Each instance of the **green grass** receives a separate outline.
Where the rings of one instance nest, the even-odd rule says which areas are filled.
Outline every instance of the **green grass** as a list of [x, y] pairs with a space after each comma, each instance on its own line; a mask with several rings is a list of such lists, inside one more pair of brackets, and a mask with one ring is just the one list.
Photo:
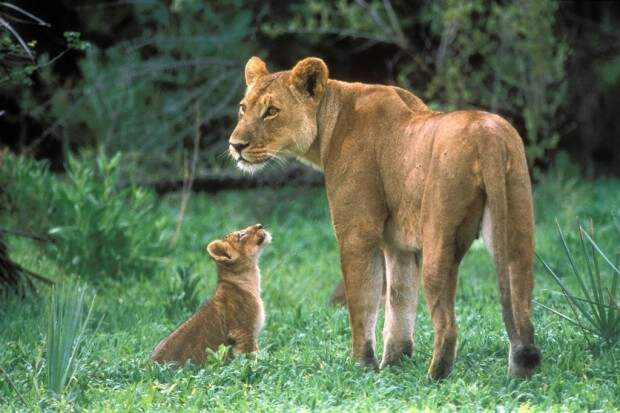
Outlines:
[[[544, 358], [542, 368], [528, 381], [517, 381], [506, 378], [508, 345], [501, 317], [495, 275], [488, 254], [477, 241], [461, 266], [456, 312], [460, 331], [458, 353], [453, 374], [441, 383], [425, 378], [432, 348], [432, 331], [425, 305], [421, 299], [417, 318], [415, 355], [398, 366], [379, 372], [367, 372], [357, 367], [350, 355], [350, 339], [346, 310], [327, 306], [329, 294], [340, 277], [337, 251], [323, 189], [283, 189], [196, 195], [192, 198], [178, 245], [168, 261], [153, 273], [138, 273], [122, 282], [115, 280], [89, 280], [97, 296], [85, 342], [87, 346], [69, 390], [59, 400], [47, 395], [41, 373], [45, 339], [43, 298], [32, 298], [23, 302], [9, 301], [0, 306], [0, 364], [10, 375], [29, 406], [24, 406], [4, 378], [0, 382], [0, 411], [50, 409], [104, 411], [179, 411], [334, 410], [365, 411], [418, 409], [468, 411], [506, 409], [569, 411], [595, 410], [609, 411], [620, 410], [620, 349], [589, 348], [580, 330], [539, 306], [534, 306], [533, 317]], [[190, 367], [175, 371], [150, 365], [147, 358], [155, 345], [188, 315], [188, 311], [166, 312], [166, 303], [171, 300], [169, 284], [178, 266], [191, 266], [193, 273], [203, 276], [198, 288], [201, 298], [208, 298], [215, 282], [215, 267], [204, 252], [204, 244], [226, 232], [259, 221], [272, 231], [274, 239], [262, 258], [263, 292], [268, 322], [260, 338], [260, 353], [255, 360], [239, 358], [225, 364], [215, 362], [202, 368]], [[616, 180], [589, 182], [548, 176], [537, 190], [537, 251], [553, 266], [567, 269], [552, 218], [557, 217], [567, 232], [577, 216], [593, 218], [598, 237], [606, 251], [619, 251], [610, 236], [614, 231], [609, 211], [620, 208], [620, 183]], [[58, 278], [65, 276], [58, 263], [32, 252], [33, 245], [26, 241], [13, 241], [13, 257], [34, 271]], [[535, 300], [557, 307], [563, 304], [550, 290], [558, 287], [537, 263]], [[169, 196], [160, 201], [157, 211], [173, 223], [178, 212], [179, 196]], [[163, 236], [169, 240], [175, 225], [171, 224]]]

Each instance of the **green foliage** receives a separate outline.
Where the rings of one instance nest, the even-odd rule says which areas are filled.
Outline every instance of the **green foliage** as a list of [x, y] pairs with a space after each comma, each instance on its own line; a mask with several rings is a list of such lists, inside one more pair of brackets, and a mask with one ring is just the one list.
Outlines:
[[197, 310], [200, 304], [199, 287], [201, 279], [193, 274], [191, 267], [181, 266], [175, 267], [175, 275], [168, 280], [168, 287], [164, 304], [166, 314], [169, 320], [179, 321], [181, 317], [186, 316]]
[[[613, 235], [614, 229], [609, 220], [610, 211], [620, 213], [620, 193], [617, 179], [611, 178], [599, 178], [595, 187], [581, 176], [580, 169], [574, 161], [564, 152], [560, 152], [546, 174], [538, 174], [537, 192], [535, 214], [539, 222], [553, 223], [556, 218], [562, 226], [572, 225], [576, 219], [591, 219], [597, 229], [598, 234], [605, 237]], [[544, 236], [548, 237], [555, 233], [555, 229], [550, 227], [551, 231], [545, 231]], [[562, 209], [549, 208], [549, 205], [562, 205]], [[592, 202], [583, 202], [584, 198]]]
[[276, 36], [286, 34], [298, 34], [310, 37], [306, 38], [314, 43], [319, 43], [323, 40], [322, 35], [333, 35], [343, 38], [351, 38], [362, 39], [372, 42], [394, 44], [400, 47], [407, 47], [408, 42], [401, 28], [401, 24], [408, 25], [413, 21], [409, 16], [397, 16], [389, 1], [352, 2], [345, 0], [334, 1], [318, 0], [313, 0], [300, 3], [291, 4], [289, 10], [290, 18], [280, 21], [267, 20], [261, 26], [262, 31], [271, 36]]
[[[32, 86], [32, 75], [40, 69], [50, 64], [49, 56], [44, 53], [37, 58], [35, 51], [37, 40], [25, 41], [9, 22], [11, 21], [34, 24], [49, 27], [50, 25], [27, 11], [11, 3], [1, 1], [0, 6], [0, 66], [3, 70], [0, 80], [0, 85], [7, 86], [8, 83]], [[57, 60], [69, 50], [86, 50], [89, 46], [88, 42], [80, 40], [81, 33], [72, 31], [64, 33], [67, 44], [67, 48], [51, 60]]]
[[87, 309], [85, 301], [86, 287], [72, 284], [64, 284], [64, 285], [53, 287], [47, 311], [46, 328], [47, 332], [46, 343], [45, 364], [47, 383], [47, 389], [57, 395], [63, 393], [73, 377], [80, 360], [79, 355], [80, 349], [85, 338], [85, 333], [94, 303], [94, 299]]
[[[579, 225], [580, 247], [577, 254], [571, 250], [561, 229], [558, 224], [558, 231], [568, 262], [564, 267], [570, 267], [575, 280], [578, 286], [576, 294], [567, 284], [567, 276], [552, 269], [545, 261], [540, 259], [546, 270], [558, 284], [565, 302], [569, 305], [572, 315], [542, 304], [541, 305], [582, 330], [585, 334], [601, 340], [605, 344], [615, 346], [620, 340], [620, 271], [618, 263], [614, 264], [593, 238], [595, 233], [591, 227], [589, 232]], [[615, 226], [620, 236], [620, 221], [614, 216]]]
[[11, 225], [36, 234], [48, 234], [52, 241], [42, 245], [43, 251], [67, 271], [87, 277], [120, 277], [136, 273], [144, 269], [152, 269], [166, 251], [166, 244], [163, 239], [166, 220], [153, 214], [155, 200], [153, 194], [142, 188], [131, 186], [122, 187], [119, 178], [121, 155], [108, 158], [103, 152], [95, 156], [69, 157], [66, 179], [51, 175], [45, 164], [5, 154], [0, 169], [0, 182], [4, 184], [5, 191], [3, 195], [10, 215], [7, 219]]
[[526, 152], [530, 165], [544, 158], [548, 150], [555, 149], [559, 141], [560, 111], [567, 97], [565, 67], [568, 51], [568, 44], [554, 32], [555, 13], [558, 6], [556, 2], [531, 0], [522, 2], [494, 3], [479, 1], [464, 2], [450, 0], [443, 3], [431, 3], [432, 12], [438, 15], [441, 23], [436, 30], [441, 39], [436, 62], [436, 74], [427, 92], [431, 99], [447, 103], [450, 109], [474, 105], [504, 114], [509, 117], [524, 117]]
[[152, 216], [151, 211], [155, 201], [153, 195], [141, 187], [128, 187], [120, 190], [119, 173], [121, 157], [120, 153], [109, 159], [102, 153], [95, 159], [79, 159], [70, 156], [68, 166], [68, 181], [66, 185], [59, 185], [53, 193], [54, 199], [59, 207], [54, 211], [57, 225], [49, 229], [49, 234], [54, 236], [58, 241], [52, 245], [52, 254], [57, 254], [67, 260], [76, 273], [87, 275], [94, 270], [94, 274], [112, 277], [130, 274], [144, 267], [149, 260], [160, 257], [164, 250], [164, 243], [162, 239], [163, 221]]
[[67, 31], [63, 33], [63, 34], [67, 42], [68, 49], [84, 51], [88, 50], [91, 46], [91, 44], [81, 39], [81, 33], [73, 31]]

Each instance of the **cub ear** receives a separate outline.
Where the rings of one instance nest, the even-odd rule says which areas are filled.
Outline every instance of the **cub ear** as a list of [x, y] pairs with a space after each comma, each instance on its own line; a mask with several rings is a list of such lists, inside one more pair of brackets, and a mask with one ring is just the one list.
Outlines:
[[325, 89], [329, 75], [327, 66], [323, 60], [315, 57], [309, 57], [298, 62], [294, 67], [291, 72], [290, 82], [296, 92], [304, 98], [310, 98], [317, 102], [320, 100]]
[[246, 86], [250, 85], [260, 77], [269, 74], [267, 67], [265, 62], [258, 57], [254, 56], [247, 61], [245, 68], [245, 76]]
[[224, 264], [231, 263], [236, 259], [235, 254], [232, 249], [228, 243], [220, 240], [210, 242], [207, 247], [207, 251], [214, 261]]

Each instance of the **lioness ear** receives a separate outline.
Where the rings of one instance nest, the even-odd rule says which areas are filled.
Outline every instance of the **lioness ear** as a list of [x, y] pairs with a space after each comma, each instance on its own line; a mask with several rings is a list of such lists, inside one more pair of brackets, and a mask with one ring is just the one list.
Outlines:
[[214, 261], [218, 263], [232, 263], [236, 257], [232, 249], [228, 243], [220, 240], [210, 242], [207, 247], [207, 251]]
[[328, 69], [323, 60], [313, 57], [309, 57], [298, 62], [291, 71], [290, 81], [295, 91], [305, 98], [309, 97], [316, 102], [320, 99], [325, 89], [328, 78]]
[[265, 62], [258, 57], [254, 56], [247, 61], [245, 68], [245, 74], [246, 86], [250, 85], [258, 78], [263, 76], [269, 74]]

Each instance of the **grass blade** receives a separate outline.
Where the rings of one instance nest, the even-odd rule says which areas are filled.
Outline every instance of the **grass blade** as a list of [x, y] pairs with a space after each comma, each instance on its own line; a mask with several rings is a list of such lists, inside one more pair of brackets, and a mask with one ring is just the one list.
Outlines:
[[605, 260], [616, 274], [620, 274], [620, 270], [607, 256], [600, 248], [597, 244], [590, 236], [586, 231], [584, 234], [588, 240], [596, 250], [599, 255]]
[[[581, 243], [583, 254], [585, 259], [589, 277], [591, 285], [594, 286], [596, 285], [596, 281], [594, 276], [593, 265], [587, 250], [583, 235], [584, 230], [582, 226], [579, 226], [579, 236]], [[600, 295], [597, 295], [597, 289], [594, 289], [593, 294], [598, 302], [601, 300]], [[594, 258], [594, 251], [592, 254]]]
[[[588, 300], [594, 301], [593, 297], [590, 294], [588, 287], [586, 286], [582, 276], [575, 262], [572, 251], [570, 249], [559, 224], [556, 219], [556, 225], [565, 253], [569, 260], [571, 267], [576, 278], [582, 291]], [[589, 305], [592, 313], [590, 313], [583, 307], [579, 305], [580, 312], [588, 317], [592, 323], [596, 323], [600, 324], [601, 322], [600, 318], [595, 305]]]
[[587, 298], [590, 299], [592, 298], [589, 296], [588, 290], [583, 281], [579, 271], [573, 258], [573, 255], [567, 243], [562, 230], [557, 220], [556, 221], [556, 226], [566, 255], [569, 260], [572, 269], [579, 283], [581, 288], [585, 293]]
[[581, 305], [578, 301], [573, 299], [573, 296], [561, 280], [557, 275], [543, 259], [537, 254], [536, 256], [543, 265], [552, 276], [561, 289], [569, 304], [576, 318], [579, 318], [579, 314], [585, 317], [590, 323], [595, 324], [594, 321], [585, 309]]

